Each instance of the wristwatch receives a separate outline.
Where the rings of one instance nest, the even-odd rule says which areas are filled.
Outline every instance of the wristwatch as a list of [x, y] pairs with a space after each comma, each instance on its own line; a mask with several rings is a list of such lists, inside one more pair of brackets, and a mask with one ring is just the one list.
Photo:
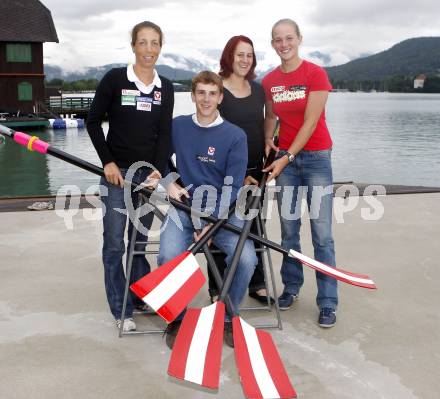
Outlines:
[[288, 159], [289, 163], [292, 163], [294, 161], [295, 155], [292, 154], [286, 151], [285, 155], [289, 158]]

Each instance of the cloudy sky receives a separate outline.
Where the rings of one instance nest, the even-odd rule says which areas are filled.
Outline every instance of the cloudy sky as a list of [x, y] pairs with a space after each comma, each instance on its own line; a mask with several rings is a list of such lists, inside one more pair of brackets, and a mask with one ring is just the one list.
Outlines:
[[218, 1], [204, 0], [172, 1], [148, 0], [128, 0], [122, 1], [100, 0], [41, 0], [52, 12], [60, 43], [45, 43], [45, 63], [60, 66], [67, 70], [77, 70], [89, 66], [97, 66], [113, 63], [124, 63], [133, 61], [129, 32], [133, 25], [144, 20], [150, 20], [161, 26], [166, 36], [162, 54], [171, 53], [203, 61], [217, 50], [221, 50], [230, 36], [241, 34], [249, 36], [254, 42], [256, 50], [263, 58], [259, 64], [260, 70], [277, 64], [277, 58], [270, 46], [270, 30], [274, 22], [281, 18], [292, 18], [298, 22], [303, 35], [302, 56], [323, 64], [320, 60], [310, 55], [318, 52], [330, 55], [327, 65], [337, 65], [366, 54], [382, 51], [405, 39], [424, 36], [440, 36], [440, 3], [436, 0], [306, 0], [301, 1], [293, 0], [222, 0]]

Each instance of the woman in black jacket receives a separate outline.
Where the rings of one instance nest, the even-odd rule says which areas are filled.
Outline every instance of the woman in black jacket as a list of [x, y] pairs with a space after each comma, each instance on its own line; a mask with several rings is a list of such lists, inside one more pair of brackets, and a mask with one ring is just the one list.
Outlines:
[[[124, 178], [129, 169], [134, 172], [133, 180], [153, 184], [165, 170], [169, 154], [174, 95], [172, 83], [158, 74], [154, 68], [162, 48], [163, 36], [160, 26], [148, 21], [137, 24], [132, 30], [132, 49], [135, 56], [135, 63], [125, 68], [114, 68], [105, 75], [98, 86], [88, 117], [87, 128], [91, 139], [104, 167], [105, 178], [101, 178], [101, 195], [103, 206], [103, 258], [106, 294], [111, 311], [116, 321], [116, 325], [120, 328], [125, 282], [122, 259], [125, 250], [124, 235], [127, 219], [127, 209], [136, 208], [137, 196], [128, 185], [124, 190]], [[136, 281], [150, 271], [150, 267], [144, 255], [138, 255], [133, 258], [132, 281]], [[133, 296], [128, 298], [123, 331], [135, 330], [136, 326], [133, 320], [133, 307], [142, 305], [141, 301]], [[137, 233], [136, 241], [147, 241], [146, 235], [152, 223], [153, 214], [151, 212], [141, 218], [141, 232]], [[109, 128], [106, 138], [101, 124], [106, 114], [108, 115]], [[130, 217], [128, 236], [130, 240], [133, 226]], [[136, 250], [144, 250], [145, 244], [137, 246]], [[141, 160], [142, 164], [133, 165]], [[126, 202], [133, 201], [133, 205]]]

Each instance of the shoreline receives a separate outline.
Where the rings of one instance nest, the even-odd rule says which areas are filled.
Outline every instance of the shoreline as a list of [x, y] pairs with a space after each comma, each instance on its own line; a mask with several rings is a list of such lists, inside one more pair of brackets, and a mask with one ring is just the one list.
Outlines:
[[[373, 185], [376, 186], [383, 186], [386, 191], [386, 196], [392, 195], [413, 194], [419, 194], [440, 193], [440, 187], [412, 186], [399, 185], [364, 183], [348, 182], [334, 182], [334, 196], [347, 198], [350, 196], [355, 196], [348, 190], [343, 193], [336, 191], [345, 185], [356, 187], [359, 191], [359, 196], [363, 196], [366, 188]], [[36, 195], [34, 196], [8, 197], [0, 197], [0, 212], [13, 212], [30, 211], [26, 208], [36, 202], [47, 202], [56, 200], [56, 195]], [[86, 200], [86, 196], [83, 194], [80, 196], [79, 209], [88, 208], [94, 207]], [[66, 205], [71, 202], [66, 201]], [[73, 196], [68, 196], [66, 197], [70, 198]]]

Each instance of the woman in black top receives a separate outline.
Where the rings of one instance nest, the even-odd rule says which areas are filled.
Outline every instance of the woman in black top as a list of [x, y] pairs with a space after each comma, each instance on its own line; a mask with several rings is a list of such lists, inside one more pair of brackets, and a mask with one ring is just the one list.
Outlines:
[[[116, 321], [116, 326], [120, 326], [125, 283], [122, 259], [125, 250], [124, 235], [127, 219], [126, 209], [133, 210], [137, 203], [137, 196], [132, 189], [124, 191], [124, 178], [129, 168], [134, 171], [134, 176], [130, 176], [132, 180], [154, 184], [166, 168], [170, 146], [170, 140], [174, 97], [173, 86], [171, 82], [158, 74], [154, 67], [161, 51], [163, 34], [159, 26], [146, 20], [133, 27], [131, 44], [135, 57], [135, 64], [124, 68], [116, 68], [109, 71], [102, 79], [96, 91], [87, 122], [87, 128], [91, 139], [104, 167], [105, 178], [101, 178], [101, 196], [103, 204], [103, 257], [106, 293], [110, 309]], [[136, 281], [150, 271], [150, 267], [144, 255], [138, 255], [133, 258], [132, 280]], [[136, 326], [132, 318], [134, 306], [142, 306], [142, 302], [133, 296], [128, 299], [123, 330], [128, 331], [135, 330]], [[147, 241], [146, 235], [151, 225], [153, 215], [151, 212], [141, 218], [140, 232], [137, 233], [136, 241]], [[110, 127], [106, 138], [101, 124], [107, 113]], [[133, 212], [127, 212], [130, 216], [128, 238], [131, 238]], [[136, 250], [143, 250], [146, 245], [139, 245]], [[143, 165], [132, 165], [139, 161], [143, 161]]]
[[[255, 74], [256, 59], [252, 42], [247, 36], [233, 36], [227, 43], [223, 51], [220, 62], [220, 74], [223, 78], [224, 92], [224, 97], [219, 109], [222, 117], [243, 129], [247, 135], [248, 147], [248, 169], [244, 185], [258, 185], [262, 172], [264, 152], [264, 112], [265, 96], [262, 86], [253, 81]], [[267, 304], [267, 293], [265, 287], [264, 275], [261, 256], [258, 256], [259, 261], [249, 285], [249, 296]], [[209, 274], [209, 288], [212, 299], [218, 292], [211, 274]], [[215, 255], [216, 262], [222, 272], [226, 267], [223, 254]]]

